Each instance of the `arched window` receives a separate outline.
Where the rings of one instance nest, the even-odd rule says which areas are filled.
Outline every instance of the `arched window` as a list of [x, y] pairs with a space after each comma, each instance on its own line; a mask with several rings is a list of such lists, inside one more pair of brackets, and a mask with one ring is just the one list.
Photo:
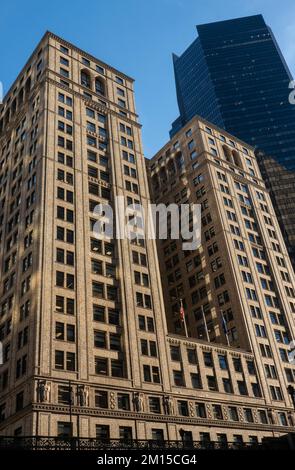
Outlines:
[[25, 85], [25, 91], [26, 95], [28, 95], [31, 89], [31, 78], [29, 77], [26, 82]]
[[170, 160], [167, 166], [168, 172], [169, 177], [173, 177], [174, 176], [176, 172], [174, 162], [173, 160]]
[[12, 115], [15, 114], [16, 110], [17, 104], [16, 98], [15, 98], [12, 103], [11, 110]]
[[91, 88], [91, 79], [90, 74], [87, 70], [83, 69], [85, 70], [81, 70], [81, 85], [85, 86], [83, 87]]
[[96, 78], [95, 81], [95, 89], [96, 93], [97, 93], [101, 95], [105, 95], [105, 89], [104, 84], [102, 80], [98, 78]]
[[179, 152], [181, 151], [177, 152], [176, 159], [176, 163], [177, 169], [181, 170], [184, 169], [184, 158], [181, 152]]
[[233, 163], [233, 160], [230, 149], [227, 146], [223, 145], [223, 151], [225, 159], [230, 163]]
[[161, 182], [165, 184], [167, 181], [167, 177], [166, 170], [163, 168], [161, 168], [160, 171], [160, 178]]
[[159, 184], [158, 177], [159, 176], [155, 175], [152, 177], [152, 181], [153, 189], [156, 190], [159, 188]]
[[23, 103], [24, 89], [25, 88], [21, 88], [20, 92], [19, 90], [18, 99], [18, 106], [19, 106]]
[[9, 122], [10, 120], [10, 110], [9, 108], [6, 112], [5, 116], [4, 117], [4, 121], [6, 126]]

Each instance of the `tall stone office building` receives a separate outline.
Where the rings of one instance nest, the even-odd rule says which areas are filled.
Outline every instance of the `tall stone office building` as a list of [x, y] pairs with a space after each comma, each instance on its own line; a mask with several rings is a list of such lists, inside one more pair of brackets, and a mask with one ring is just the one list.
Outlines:
[[[220, 343], [251, 352], [254, 356], [259, 381], [252, 384], [252, 391], [256, 397], [260, 394], [272, 403], [289, 402], [288, 388], [294, 381], [295, 368], [288, 363], [288, 345], [294, 339], [295, 281], [291, 263], [268, 192], [260, 172], [253, 148], [196, 115], [147, 163], [149, 169], [151, 190], [153, 202], [167, 206], [171, 204], [201, 204], [202, 243], [198, 251], [182, 251], [182, 239], [177, 240], [171, 239], [157, 241], [168, 327], [170, 333], [185, 334], [185, 328], [178, 315], [180, 298], [186, 313], [186, 324], [188, 335], [207, 342]], [[238, 379], [237, 390], [242, 394], [247, 393], [245, 383]], [[239, 379], [239, 369], [235, 368], [236, 375]], [[168, 220], [170, 224], [172, 216], [168, 214]]]
[[[247, 17], [207, 24], [197, 26], [198, 36], [188, 48], [180, 55], [173, 54], [176, 87], [180, 116], [172, 125], [171, 136], [191, 119], [195, 115], [199, 115], [245, 141], [259, 150], [259, 162], [262, 174], [270, 191], [272, 199], [292, 263], [295, 268], [295, 220], [294, 215], [295, 193], [295, 105], [289, 102], [290, 84], [293, 78], [270, 27], [266, 24], [261, 14]], [[276, 177], [274, 181], [273, 175], [275, 171]]]
[[[284, 435], [292, 429], [294, 418], [292, 403], [286, 391], [287, 381], [294, 381], [293, 368], [279, 359], [287, 354], [286, 340], [292, 328], [286, 297], [281, 309], [276, 308], [285, 285], [291, 294], [292, 275], [288, 258], [268, 200], [259, 202], [267, 208], [282, 251], [276, 254], [269, 245], [267, 255], [271, 254], [271, 264], [261, 260], [265, 281], [271, 288], [271, 276], [266, 269], [273, 269], [278, 294], [271, 293], [273, 325], [268, 317], [262, 318], [265, 309], [251, 299], [262, 339], [255, 339], [249, 313], [240, 313], [241, 325], [236, 316], [242, 309], [234, 296], [232, 327], [238, 329], [229, 347], [224, 340], [216, 344], [167, 332], [155, 242], [123, 239], [98, 240], [94, 232], [96, 217], [93, 210], [100, 201], [114, 206], [115, 196], [122, 196], [126, 203], [141, 202], [145, 208], [149, 200], [145, 163], [141, 146], [140, 127], [135, 111], [132, 79], [51, 33], [46, 33], [7, 94], [0, 111], [1, 300], [0, 305], [0, 337], [3, 347], [3, 363], [0, 367], [0, 434], [8, 436], [65, 436], [125, 439], [217, 441], [223, 444], [227, 441], [254, 443], [267, 437]], [[198, 276], [199, 268], [194, 253], [191, 273]], [[216, 339], [221, 335], [212, 309]], [[264, 189], [257, 174], [259, 193], [263, 199]], [[280, 335], [281, 343], [274, 343], [271, 334]], [[276, 256], [286, 265], [276, 266]], [[241, 189], [241, 197], [250, 197]], [[255, 225], [249, 212], [249, 223]], [[248, 290], [254, 296], [254, 286]], [[257, 286], [257, 296], [263, 287]]]

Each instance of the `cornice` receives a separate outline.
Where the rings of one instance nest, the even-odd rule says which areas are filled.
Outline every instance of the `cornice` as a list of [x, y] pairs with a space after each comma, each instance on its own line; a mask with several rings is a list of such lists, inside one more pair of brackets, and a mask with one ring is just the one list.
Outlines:
[[85, 57], [93, 61], [98, 62], [101, 66], [110, 71], [123, 77], [127, 80], [134, 82], [135, 80], [131, 77], [115, 68], [104, 62], [87, 52], [79, 48], [70, 42], [49, 31], [47, 31], [45, 35], [49, 37], [58, 41], [65, 46], [74, 50]]

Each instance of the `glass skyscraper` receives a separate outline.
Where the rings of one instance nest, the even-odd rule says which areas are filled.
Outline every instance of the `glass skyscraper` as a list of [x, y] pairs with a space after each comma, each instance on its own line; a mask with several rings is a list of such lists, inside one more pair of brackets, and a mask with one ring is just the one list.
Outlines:
[[[289, 102], [291, 74], [270, 28], [265, 22], [261, 14], [253, 16], [207, 24], [197, 26], [198, 36], [192, 44], [179, 56], [173, 55], [177, 97], [180, 115], [173, 123], [170, 133], [171, 137], [195, 115], [199, 115], [203, 117], [260, 150], [261, 169], [270, 190], [280, 223], [282, 227], [290, 254], [295, 259], [295, 216], [294, 222], [289, 219], [295, 211], [295, 138], [295, 105]], [[269, 177], [267, 171], [273, 167], [268, 163], [264, 166], [261, 151], [269, 157], [273, 158], [278, 165], [276, 169], [280, 174], [275, 187], [270, 184], [274, 176]], [[285, 190], [284, 183], [288, 179], [288, 204], [282, 203], [282, 194]]]

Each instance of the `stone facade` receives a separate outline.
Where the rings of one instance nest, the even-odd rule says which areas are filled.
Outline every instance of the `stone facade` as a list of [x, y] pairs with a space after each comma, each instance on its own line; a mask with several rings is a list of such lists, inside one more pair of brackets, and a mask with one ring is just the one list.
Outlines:
[[[1, 296], [0, 311], [0, 332], [4, 353], [4, 363], [0, 368], [0, 431], [2, 435], [74, 436], [103, 438], [180, 439], [180, 431], [185, 431], [183, 438], [198, 440], [259, 441], [265, 436], [287, 434], [294, 411], [282, 385], [283, 400], [273, 401], [269, 395], [256, 340], [246, 332], [250, 321], [245, 315], [237, 327], [240, 339], [229, 347], [218, 333], [220, 325], [216, 327], [216, 339], [220, 344], [168, 333], [161, 289], [161, 278], [155, 242], [151, 240], [98, 240], [94, 233], [96, 219], [94, 209], [99, 202], [115, 204], [115, 196], [122, 196], [127, 204], [140, 202], [146, 209], [149, 199], [149, 190], [138, 119], [135, 111], [132, 79], [51, 33], [46, 33], [6, 96], [0, 111]], [[233, 384], [231, 393], [223, 392], [223, 378]], [[248, 395], [240, 395], [239, 382], [245, 383]]]

